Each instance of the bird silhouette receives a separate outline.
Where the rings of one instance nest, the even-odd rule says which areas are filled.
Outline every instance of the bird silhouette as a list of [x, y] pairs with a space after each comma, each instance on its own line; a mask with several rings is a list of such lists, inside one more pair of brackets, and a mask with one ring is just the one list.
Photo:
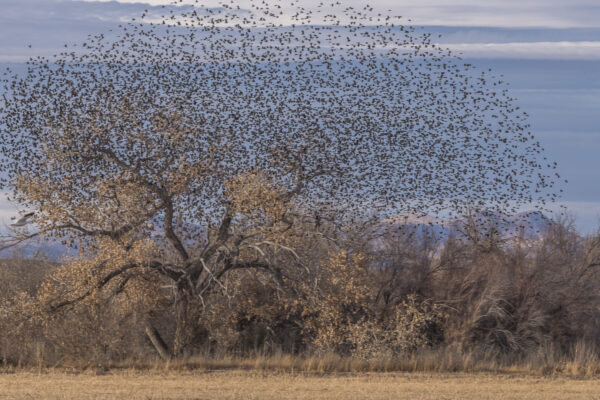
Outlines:
[[[25, 214], [24, 214], [15, 222], [10, 225], [13, 227], [20, 227], [28, 225], [32, 221], [30, 220], [35, 214], [35, 212], [30, 212]], [[15, 217], [11, 217], [12, 220], [16, 219]]]

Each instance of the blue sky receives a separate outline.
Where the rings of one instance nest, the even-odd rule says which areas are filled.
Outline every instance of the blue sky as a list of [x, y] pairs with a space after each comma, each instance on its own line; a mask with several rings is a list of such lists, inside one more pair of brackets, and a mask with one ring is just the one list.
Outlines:
[[[600, 215], [600, 1], [595, 0], [377, 0], [368, 2], [371, 6], [410, 18], [413, 24], [425, 26], [427, 30], [444, 35], [439, 40], [481, 68], [492, 68], [496, 74], [503, 74], [520, 106], [531, 115], [532, 131], [544, 145], [550, 158], [558, 161], [560, 171], [570, 182], [564, 186], [563, 202], [577, 218], [577, 226], [587, 233], [599, 224]], [[90, 34], [100, 33], [140, 15], [144, 9], [150, 8], [150, 14], [160, 18], [163, 9], [159, 6], [170, 2], [157, 0], [134, 1], [12, 0], [0, 0], [0, 65], [21, 62], [31, 55], [50, 55], [60, 50], [64, 44], [81, 42]], [[14, 214], [14, 206], [0, 200], [0, 222], [7, 222], [9, 216]], [[302, 6], [310, 7], [320, 1], [299, 1]], [[365, 1], [350, 0], [343, 4], [363, 5]], [[217, 2], [208, 0], [203, 3], [208, 6], [218, 6]]]

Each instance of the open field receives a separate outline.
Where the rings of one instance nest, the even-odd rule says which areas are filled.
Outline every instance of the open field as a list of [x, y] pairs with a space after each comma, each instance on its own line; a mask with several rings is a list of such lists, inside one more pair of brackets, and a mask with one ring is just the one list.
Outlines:
[[461, 374], [389, 373], [337, 374], [332, 375], [281, 373], [249, 371], [170, 372], [125, 370], [127, 371], [74, 373], [62, 372], [20, 372], [0, 374], [0, 399], [217, 399], [541, 399], [600, 399], [600, 381], [596, 379], [577, 379], [566, 377], [548, 377], [502, 374]]

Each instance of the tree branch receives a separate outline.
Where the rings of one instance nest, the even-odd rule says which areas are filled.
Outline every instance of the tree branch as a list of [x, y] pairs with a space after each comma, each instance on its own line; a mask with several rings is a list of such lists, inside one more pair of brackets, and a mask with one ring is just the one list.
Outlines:
[[87, 291], [83, 294], [79, 296], [74, 299], [63, 301], [57, 304], [50, 307], [50, 312], [55, 312], [62, 308], [66, 306], [73, 305], [85, 299], [91, 295], [95, 290], [100, 289], [110, 282], [116, 277], [131, 269], [140, 267], [140, 265], [136, 263], [131, 263], [133, 264], [128, 264], [108, 274], [92, 288]]
[[176, 234], [173, 227], [174, 211], [173, 202], [167, 190], [160, 185], [147, 180], [146, 178], [141, 175], [139, 169], [123, 161], [118, 157], [116, 155], [112, 149], [102, 148], [98, 150], [103, 154], [106, 161], [113, 162], [118, 165], [118, 166], [135, 175], [141, 183], [152, 191], [161, 199], [165, 212], [164, 230], [166, 238], [168, 239], [184, 261], [189, 260], [189, 255], [182, 242]]
[[166, 192], [167, 191], [161, 191], [164, 192], [161, 196], [164, 204], [165, 210], [165, 216], [164, 227], [165, 235], [182, 258], [185, 262], [189, 260], [189, 255], [183, 244], [179, 238], [174, 231], [173, 224], [174, 213], [172, 201]]
[[153, 261], [147, 264], [131, 263], [125, 265], [120, 268], [109, 273], [91, 288], [81, 295], [73, 299], [63, 301], [57, 304], [50, 306], [50, 312], [55, 312], [66, 306], [74, 305], [84, 300], [94, 293], [95, 290], [101, 289], [117, 277], [132, 269], [139, 268], [148, 268], [156, 270], [160, 272], [174, 280], [178, 279], [183, 273], [179, 272], [172, 268], [172, 266], [168, 264], [163, 264], [156, 261]]

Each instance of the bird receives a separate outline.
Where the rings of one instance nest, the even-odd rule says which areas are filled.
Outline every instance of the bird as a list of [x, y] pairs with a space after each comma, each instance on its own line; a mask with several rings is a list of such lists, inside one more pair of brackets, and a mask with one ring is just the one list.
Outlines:
[[[434, 42], [431, 35], [387, 12], [383, 14], [372, 7], [353, 8], [334, 1], [312, 9], [281, 0], [250, 0], [244, 9], [238, 0], [225, 7], [209, 8], [196, 1], [189, 7], [161, 6], [161, 22], [145, 23], [146, 9], [139, 18], [115, 27], [111, 33], [90, 35], [84, 43], [51, 57], [32, 57], [26, 75], [6, 78], [3, 90], [17, 95], [0, 97], [0, 169], [12, 176], [25, 176], [50, 187], [68, 204], [78, 204], [81, 197], [95, 205], [101, 201], [92, 189], [104, 177], [118, 175], [123, 182], [130, 182], [132, 170], [140, 176], [135, 179], [157, 186], [189, 184], [189, 191], [175, 207], [184, 219], [204, 215], [206, 224], [217, 225], [226, 185], [237, 171], [264, 170], [274, 182], [290, 188], [299, 179], [309, 177], [294, 207], [317, 210], [320, 221], [330, 221], [329, 212], [350, 220], [364, 215], [364, 205], [390, 216], [414, 208], [436, 212], [451, 203], [459, 215], [474, 204], [502, 208], [509, 199], [528, 203], [532, 186], [538, 199], [554, 199], [552, 175], [544, 169], [542, 147], [530, 133], [525, 114], [519, 112], [502, 79], [487, 68], [481, 70]], [[61, 127], [69, 123], [69, 132], [46, 134], [48, 126]], [[188, 168], [190, 160], [213, 160], [201, 168]], [[12, 226], [26, 226], [33, 215], [24, 216]], [[207, 155], [212, 147], [223, 150], [218, 156]], [[161, 183], [161, 176], [178, 177]], [[110, 158], [103, 146], [112, 146]], [[106, 196], [107, 204], [119, 196]]]
[[[31, 212], [24, 214], [14, 223], [9, 226], [16, 227], [21, 227], [29, 224], [32, 221], [30, 220], [35, 214], [35, 212]], [[17, 218], [12, 216], [11, 220], [15, 220]]]

